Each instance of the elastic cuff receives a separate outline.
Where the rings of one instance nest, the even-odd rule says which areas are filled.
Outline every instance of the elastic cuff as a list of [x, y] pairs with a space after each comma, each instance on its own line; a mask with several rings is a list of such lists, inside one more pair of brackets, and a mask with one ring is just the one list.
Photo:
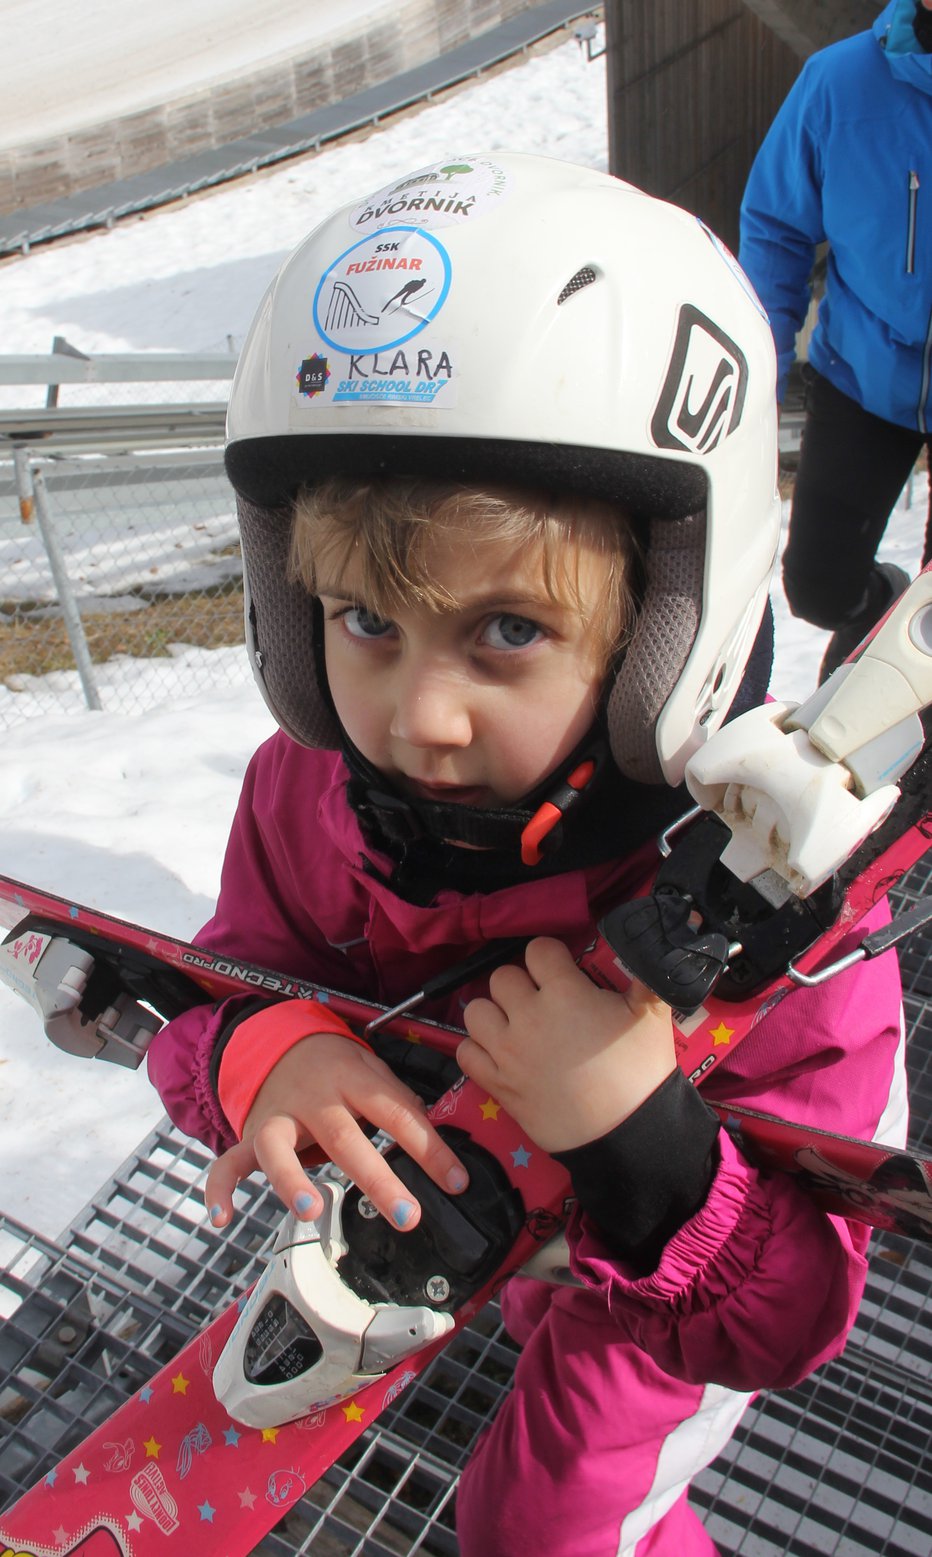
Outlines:
[[607, 1246], [643, 1271], [653, 1269], [666, 1243], [704, 1202], [714, 1174], [714, 1149], [720, 1129], [718, 1120], [678, 1068], [628, 1118], [602, 1138], [577, 1148], [552, 1154], [569, 1170], [579, 1204], [597, 1225]]
[[348, 1026], [338, 1015], [321, 1003], [310, 1000], [291, 1000], [267, 1007], [246, 1017], [233, 1031], [223, 1051], [217, 1086], [218, 1096], [225, 1115], [237, 1138], [241, 1139], [245, 1121], [259, 1091], [276, 1064], [288, 1050], [303, 1039], [318, 1033], [330, 1033], [349, 1038], [371, 1052], [371, 1046]]

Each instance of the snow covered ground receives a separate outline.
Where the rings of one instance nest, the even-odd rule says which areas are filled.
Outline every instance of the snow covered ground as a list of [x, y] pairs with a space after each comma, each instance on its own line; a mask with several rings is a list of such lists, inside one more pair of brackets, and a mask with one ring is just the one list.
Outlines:
[[[238, 555], [229, 554], [238, 544], [238, 527], [227, 494], [201, 504], [204, 511], [192, 520], [191, 509], [181, 510], [177, 505], [164, 515], [134, 514], [134, 522], [127, 524], [125, 490], [101, 487], [94, 492], [93, 524], [81, 527], [81, 515], [70, 515], [62, 498], [54, 504], [58, 545], [77, 599], [85, 610], [131, 610], [140, 602], [118, 592], [135, 589], [145, 571], [158, 576], [153, 592], [171, 593], [219, 585], [242, 574]], [[55, 604], [57, 595], [39, 530], [34, 526], [25, 533], [21, 527], [0, 533], [0, 574], [4, 599]]]
[[[331, 207], [378, 188], [395, 174], [463, 151], [532, 150], [599, 167], [606, 167], [603, 69], [570, 43], [362, 139], [162, 213], [0, 264], [0, 312], [4, 320], [3, 352], [47, 352], [56, 333], [88, 352], [225, 349], [228, 334], [241, 339], [261, 294], [287, 250]], [[176, 935], [191, 936], [211, 913], [224, 845], [245, 762], [272, 725], [257, 692], [250, 686], [194, 699], [166, 701], [143, 717], [109, 712], [27, 720], [4, 736], [0, 764], [0, 870]], [[142, 1076], [68, 1058], [45, 1043], [35, 1018], [17, 998], [0, 988], [0, 1195], [5, 1210], [47, 1234], [58, 1233], [161, 1115], [158, 1100]], [[812, 684], [824, 635], [791, 620], [778, 594], [777, 693], [803, 695]], [[897, 512], [882, 555], [916, 570], [926, 499], [919, 483]], [[132, 668], [142, 689], [160, 669], [142, 661]], [[70, 678], [76, 711], [81, 703], [76, 677]]]

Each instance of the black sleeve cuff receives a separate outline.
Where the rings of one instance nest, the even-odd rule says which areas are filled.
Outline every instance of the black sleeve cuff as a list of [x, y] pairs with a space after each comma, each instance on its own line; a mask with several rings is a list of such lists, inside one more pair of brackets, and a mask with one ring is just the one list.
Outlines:
[[280, 1002], [259, 997], [249, 997], [238, 1001], [229, 1019], [219, 1033], [211, 1055], [208, 1073], [210, 1083], [215, 1095], [218, 1095], [220, 1065], [224, 1051], [237, 1027], [250, 1016], [272, 1004]]
[[574, 1149], [552, 1154], [568, 1168], [578, 1201], [613, 1252], [645, 1274], [656, 1268], [665, 1245], [704, 1203], [715, 1169], [714, 1149], [720, 1122], [678, 1068], [656, 1089], [632, 1115], [604, 1137]]

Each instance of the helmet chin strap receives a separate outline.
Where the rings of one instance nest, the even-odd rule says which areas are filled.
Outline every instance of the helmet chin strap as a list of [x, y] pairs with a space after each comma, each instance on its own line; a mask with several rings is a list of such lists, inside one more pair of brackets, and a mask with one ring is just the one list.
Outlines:
[[608, 757], [607, 742], [596, 727], [588, 733], [566, 760], [532, 791], [509, 807], [485, 808], [408, 798], [402, 794], [365, 758], [342, 731], [342, 751], [351, 775], [347, 798], [363, 827], [391, 845], [407, 845], [423, 838], [485, 850], [514, 851], [525, 866], [533, 866], [559, 849], [562, 839], [562, 821], [567, 811], [582, 801], [593, 779]]

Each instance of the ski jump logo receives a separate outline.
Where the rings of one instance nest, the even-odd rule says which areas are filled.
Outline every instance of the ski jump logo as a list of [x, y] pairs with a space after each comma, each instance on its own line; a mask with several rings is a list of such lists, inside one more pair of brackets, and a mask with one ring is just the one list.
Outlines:
[[326, 320], [326, 330], [333, 332], [347, 325], [351, 328], [360, 325], [378, 327], [382, 322], [381, 315], [406, 309], [428, 283], [423, 279], [409, 280], [382, 305], [380, 314], [368, 314], [348, 282], [338, 281], [334, 283]]
[[748, 374], [747, 358], [735, 342], [696, 307], [684, 304], [680, 311], [676, 337], [667, 374], [651, 423], [651, 434], [658, 447], [706, 455], [739, 426], [746, 397]]
[[332, 262], [318, 283], [313, 302], [314, 324], [321, 338], [334, 350], [345, 355], [392, 350], [423, 331], [441, 310], [450, 288], [451, 266], [446, 250], [433, 235], [415, 227], [386, 227], [356, 243]]

